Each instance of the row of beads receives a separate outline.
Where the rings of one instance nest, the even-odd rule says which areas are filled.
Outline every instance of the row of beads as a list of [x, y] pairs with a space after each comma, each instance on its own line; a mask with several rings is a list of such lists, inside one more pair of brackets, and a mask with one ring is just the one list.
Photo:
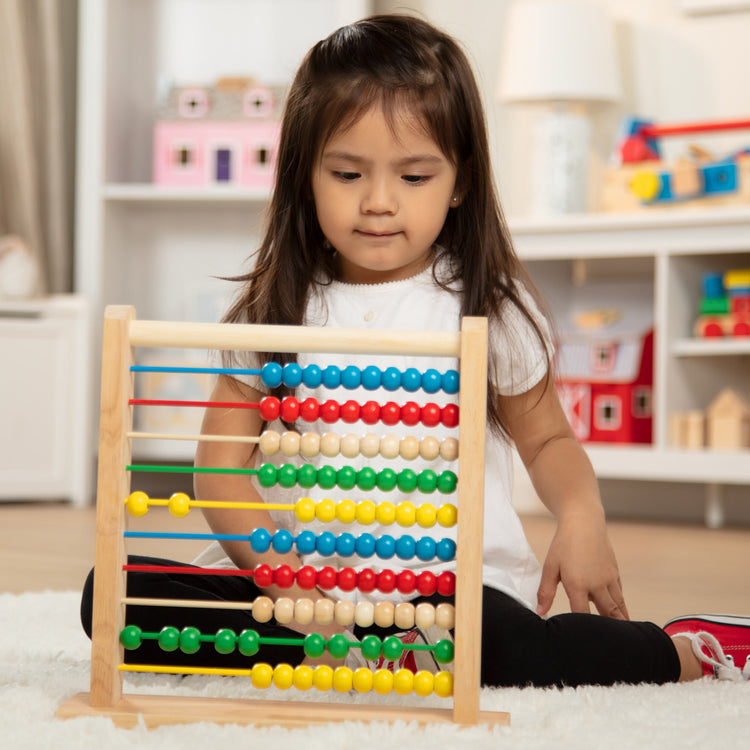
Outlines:
[[283, 366], [275, 362], [268, 362], [261, 369], [261, 380], [268, 388], [274, 388], [284, 385], [291, 388], [295, 388], [303, 384], [309, 388], [325, 387], [331, 389], [342, 387], [349, 389], [362, 387], [368, 390], [375, 390], [382, 387], [390, 392], [402, 388], [410, 393], [421, 389], [428, 393], [435, 393], [442, 389], [449, 394], [459, 393], [459, 373], [453, 369], [442, 373], [434, 369], [429, 369], [422, 373], [415, 368], [408, 368], [403, 372], [394, 367], [389, 367], [383, 370], [375, 366], [369, 366], [363, 369], [353, 366], [347, 366], [342, 369], [332, 364], [324, 368], [313, 364], [303, 367], [296, 363], [288, 363]]
[[246, 470], [257, 474], [259, 484], [266, 489], [277, 484], [289, 489], [296, 485], [308, 489], [317, 486], [324, 490], [338, 487], [344, 490], [358, 489], [367, 492], [376, 488], [385, 492], [397, 489], [405, 494], [417, 490], [423, 493], [431, 493], [436, 491], [442, 494], [450, 494], [456, 489], [457, 476], [454, 472], [446, 470], [439, 474], [428, 468], [418, 473], [410, 469], [403, 469], [398, 472], [388, 468], [378, 471], [367, 465], [358, 470], [350, 466], [344, 466], [337, 470], [331, 466], [316, 467], [308, 463], [298, 467], [293, 464], [284, 464], [279, 467], [268, 463], [262, 465], [256, 470]]
[[447, 461], [455, 461], [458, 457], [458, 441], [454, 438], [447, 438], [441, 441], [431, 435], [420, 439], [414, 436], [407, 436], [400, 439], [393, 435], [378, 436], [370, 433], [360, 437], [354, 434], [339, 435], [330, 431], [322, 435], [314, 432], [301, 433], [290, 431], [281, 434], [272, 430], [266, 430], [260, 436], [258, 444], [261, 452], [268, 456], [280, 453], [288, 457], [300, 455], [306, 458], [312, 458], [322, 454], [327, 457], [342, 455], [347, 458], [354, 458], [361, 455], [367, 458], [373, 458], [379, 455], [390, 460], [400, 457], [406, 460], [415, 460], [418, 456], [429, 461], [435, 460], [439, 457]]
[[342, 404], [334, 400], [328, 400], [321, 404], [317, 399], [310, 397], [301, 402], [291, 395], [280, 400], [275, 396], [263, 397], [258, 405], [259, 413], [263, 421], [270, 422], [280, 418], [283, 422], [292, 423], [300, 419], [307, 422], [313, 422], [319, 419], [329, 424], [339, 421], [352, 424], [360, 420], [366, 424], [373, 425], [379, 422], [389, 425], [401, 423], [411, 426], [421, 423], [429, 427], [434, 427], [440, 424], [452, 428], [458, 425], [459, 407], [455, 404], [447, 404], [442, 407], [432, 402], [421, 406], [415, 402], [406, 402], [403, 406], [391, 401], [382, 405], [375, 401], [369, 401], [363, 404], [350, 400]]

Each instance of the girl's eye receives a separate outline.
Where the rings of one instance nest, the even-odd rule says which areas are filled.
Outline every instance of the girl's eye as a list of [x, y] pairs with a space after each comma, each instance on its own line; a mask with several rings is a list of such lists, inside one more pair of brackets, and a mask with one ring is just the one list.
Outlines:
[[410, 184], [421, 184], [429, 181], [430, 177], [423, 175], [403, 175], [402, 178], [404, 181]]
[[357, 179], [361, 176], [360, 173], [352, 172], [338, 171], [334, 171], [333, 174], [336, 178], [346, 182], [350, 182]]

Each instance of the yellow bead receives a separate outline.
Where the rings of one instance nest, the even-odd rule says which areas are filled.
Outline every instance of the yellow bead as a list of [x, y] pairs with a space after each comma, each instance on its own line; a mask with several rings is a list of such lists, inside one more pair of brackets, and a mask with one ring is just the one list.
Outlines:
[[314, 687], [320, 691], [327, 691], [331, 689], [333, 680], [333, 669], [327, 665], [319, 665], [313, 669], [313, 678], [312, 683]]
[[434, 677], [434, 693], [440, 697], [451, 697], [453, 694], [453, 676], [450, 672], [444, 671], [440, 671]]
[[175, 493], [169, 498], [168, 507], [170, 513], [176, 517], [185, 517], [190, 511], [190, 499], [188, 495], [184, 493]]
[[278, 688], [284, 690], [289, 689], [293, 684], [293, 679], [294, 671], [292, 666], [288, 664], [278, 664], [273, 671], [273, 684]]
[[416, 694], [420, 696], [425, 697], [432, 694], [434, 687], [434, 677], [431, 672], [424, 670], [419, 670], [414, 676], [413, 685], [413, 689]]
[[448, 503], [441, 506], [440, 507], [437, 512], [437, 520], [440, 525], [444, 527], [451, 527], [456, 525], [457, 515], [457, 509], [455, 505]]
[[378, 669], [373, 676], [373, 690], [379, 694], [389, 694], [393, 689], [393, 681], [394, 675], [390, 671], [383, 669]]
[[430, 503], [423, 503], [416, 511], [416, 521], [419, 526], [425, 528], [430, 528], [435, 525], [437, 518], [437, 510], [435, 506]]
[[251, 678], [252, 685], [257, 688], [264, 689], [269, 687], [272, 683], [274, 671], [270, 664], [262, 663], [257, 663], [252, 667]]
[[458, 459], [459, 445], [458, 441], [454, 438], [445, 438], [440, 445], [440, 456], [446, 461], [454, 461]]
[[297, 665], [293, 671], [293, 686], [299, 690], [308, 690], [313, 684], [313, 668], [308, 665]]
[[420, 441], [419, 450], [419, 454], [424, 460], [433, 461], [440, 455], [440, 441], [433, 436], [427, 436]]
[[344, 499], [337, 504], [336, 509], [336, 518], [339, 522], [348, 524], [353, 523], [356, 517], [356, 504], [351, 499]]
[[280, 445], [280, 436], [278, 432], [271, 430], [267, 430], [262, 433], [258, 443], [260, 452], [267, 456], [275, 455], [279, 451]]
[[367, 668], [361, 667], [354, 671], [352, 679], [352, 685], [355, 690], [360, 693], [365, 693], [370, 692], [373, 688], [373, 674], [371, 670]]
[[315, 515], [318, 520], [324, 523], [329, 523], [336, 519], [336, 503], [332, 500], [327, 498], [318, 502], [316, 506]]
[[338, 692], [348, 692], [352, 689], [353, 681], [353, 672], [349, 667], [341, 666], [335, 669], [333, 675], [333, 689]]
[[416, 508], [413, 503], [407, 501], [397, 504], [395, 519], [397, 524], [403, 527], [414, 526], [416, 515]]
[[396, 509], [393, 503], [386, 501], [377, 505], [375, 517], [378, 523], [382, 525], [389, 525], [394, 522], [396, 515]]
[[376, 514], [376, 506], [374, 502], [369, 500], [365, 500], [358, 503], [356, 507], [356, 520], [359, 524], [366, 525], [372, 524], [374, 522]]
[[414, 675], [410, 670], [404, 669], [398, 669], [394, 675], [393, 684], [393, 688], [395, 692], [401, 695], [407, 695], [411, 693], [413, 689]]
[[135, 517], [143, 516], [147, 513], [149, 506], [149, 498], [147, 494], [140, 491], [132, 492], [128, 498], [126, 504], [127, 509], [130, 514]]
[[298, 520], [303, 523], [309, 523], [313, 521], [315, 517], [316, 506], [314, 501], [310, 498], [302, 498], [295, 503], [295, 515]]

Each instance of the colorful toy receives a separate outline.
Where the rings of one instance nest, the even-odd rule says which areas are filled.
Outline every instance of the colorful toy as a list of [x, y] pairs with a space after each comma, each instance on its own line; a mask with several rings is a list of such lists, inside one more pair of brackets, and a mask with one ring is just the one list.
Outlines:
[[153, 180], [158, 185], [198, 187], [223, 185], [267, 189], [272, 185], [280, 126], [280, 103], [283, 98], [283, 89], [262, 86], [248, 78], [220, 79], [215, 86], [204, 87], [198, 86], [174, 87], [158, 112], [154, 131]]
[[703, 278], [703, 294], [699, 306], [699, 316], [694, 327], [695, 336], [708, 338], [730, 336], [750, 336], [750, 269], [738, 269], [725, 272], [705, 274]]
[[[91, 679], [91, 693], [75, 696], [58, 710], [57, 716], [108, 715], [120, 726], [131, 727], [143, 720], [147, 726], [198, 721], [291, 726], [337, 720], [391, 720], [505, 724], [507, 713], [479, 711], [484, 481], [484, 448], [486, 415], [487, 320], [465, 317], [461, 332], [431, 334], [273, 326], [173, 323], [136, 320], [133, 308], [117, 307], [106, 310], [104, 331]], [[282, 452], [291, 462], [280, 467], [263, 463], [254, 471], [261, 485], [301, 486], [309, 493], [337, 485], [358, 492], [394, 487], [445, 496], [456, 494], [458, 503], [381, 503], [303, 499], [275, 510], [294, 512], [302, 523], [308, 520], [393, 524], [403, 527], [457, 526], [456, 540], [406, 535], [299, 535], [257, 529], [246, 539], [257, 552], [272, 547], [332, 553], [389, 558], [456, 559], [456, 572], [392, 572], [379, 563], [364, 569], [302, 566], [298, 571], [261, 565], [235, 574], [255, 577], [260, 586], [316, 588], [389, 592], [394, 590], [455, 595], [455, 607], [395, 607], [385, 600], [378, 611], [370, 602], [324, 602], [259, 599], [237, 604], [263, 622], [273, 614], [281, 621], [359, 623], [359, 617], [384, 619], [401, 627], [455, 626], [455, 650], [450, 641], [433, 644], [437, 663], [453, 662], [453, 671], [397, 671], [260, 664], [250, 661], [247, 669], [216, 669], [124, 664], [123, 648], [137, 650], [144, 641], [156, 639], [164, 650], [179, 648], [190, 655], [201, 648], [252, 655], [261, 643], [255, 631], [202, 633], [191, 627], [178, 631], [167, 623], [161, 632], [143, 632], [136, 622], [125, 622], [125, 604], [167, 606], [163, 600], [127, 599], [124, 571], [136, 576], [141, 570], [127, 565], [126, 540], [149, 534], [125, 530], [125, 512], [138, 517], [154, 506], [165, 506], [177, 518], [212, 501], [194, 501], [181, 492], [162, 500], [130, 489], [131, 475], [146, 471], [194, 471], [193, 467], [131, 465], [130, 440], [187, 437], [132, 433], [132, 410], [158, 404], [134, 398], [134, 378], [158, 368], [133, 364], [135, 347], [318, 352], [425, 355], [458, 358], [461, 373], [388, 369], [326, 368], [331, 387], [376, 389], [386, 382], [396, 390], [457, 393], [461, 412], [455, 404], [358, 404], [351, 400], [321, 403], [269, 396], [257, 404], [237, 403], [232, 408], [259, 408], [265, 419], [344, 421], [419, 424], [420, 433], [438, 423], [458, 425], [458, 441], [404, 437], [402, 441], [344, 435], [333, 451], [305, 435], [264, 433], [259, 437], [187, 436], [191, 439], [258, 440], [261, 453]], [[122, 694], [122, 671], [233, 675], [247, 678], [253, 686], [324, 690], [453, 696], [452, 708], [435, 708], [212, 699]], [[316, 468], [301, 458], [318, 452], [408, 460], [419, 453], [426, 459], [458, 460], [458, 473], [426, 471]], [[402, 641], [366, 637], [359, 643], [335, 636], [327, 641], [313, 632], [301, 644], [311, 658], [327, 652], [340, 659], [349, 648], [359, 648], [366, 657], [398, 658]], [[320, 369], [268, 364], [256, 372], [269, 388], [322, 377]], [[221, 505], [239, 510], [252, 505], [240, 501]], [[184, 401], [183, 407], [227, 406]], [[181, 370], [194, 375], [196, 367]]]

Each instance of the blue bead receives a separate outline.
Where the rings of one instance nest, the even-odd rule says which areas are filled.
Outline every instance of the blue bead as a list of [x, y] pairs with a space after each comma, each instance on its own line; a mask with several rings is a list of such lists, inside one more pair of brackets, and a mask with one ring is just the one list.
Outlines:
[[355, 551], [358, 556], [364, 558], [368, 558], [375, 554], [376, 550], [376, 540], [375, 536], [366, 532], [358, 536], [355, 541]]
[[423, 561], [430, 561], [435, 557], [436, 551], [436, 543], [434, 539], [430, 537], [422, 537], [416, 542], [415, 553], [417, 558]]
[[356, 545], [355, 537], [351, 533], [344, 532], [336, 539], [336, 550], [337, 554], [343, 557], [348, 557], [354, 554]]
[[382, 559], [390, 559], [395, 554], [396, 542], [392, 536], [385, 534], [377, 538], [375, 547], [377, 556]]
[[282, 368], [280, 364], [276, 362], [268, 362], [261, 369], [261, 379], [264, 385], [270, 388], [276, 388], [281, 384]]
[[399, 559], [403, 560], [407, 560], [414, 557], [416, 544], [415, 539], [409, 535], [401, 535], [396, 542], [396, 554]]
[[315, 533], [309, 530], [304, 530], [299, 533], [296, 539], [296, 547], [297, 551], [300, 555], [311, 554], [316, 550], [316, 537]]
[[254, 529], [249, 538], [251, 549], [255, 552], [262, 553], [267, 552], [270, 547], [271, 539], [271, 535], [269, 531], [264, 528], [261, 527]]
[[318, 553], [324, 556], [330, 556], [334, 554], [336, 550], [336, 537], [332, 532], [324, 531], [318, 537], [316, 543], [316, 549]]
[[296, 363], [288, 363], [284, 365], [282, 373], [282, 379], [285, 385], [292, 388], [298, 387], [302, 381], [302, 368]]
[[275, 532], [272, 539], [272, 544], [274, 551], [283, 554], [291, 551], [294, 540], [293, 535], [287, 530], [282, 529]]
[[416, 392], [421, 386], [422, 380], [420, 372], [415, 368], [408, 368], [403, 374], [401, 380], [401, 387], [408, 392]]
[[371, 365], [366, 367], [362, 372], [361, 379], [361, 385], [368, 390], [375, 390], [381, 386], [382, 374], [380, 368]]
[[358, 388], [361, 383], [361, 372], [358, 367], [350, 365], [350, 366], [345, 367], [341, 374], [341, 384], [344, 388], [352, 390]]
[[381, 383], [382, 387], [389, 391], [394, 391], [401, 387], [401, 372], [395, 367], [388, 367], [382, 374]]
[[329, 365], [322, 371], [322, 384], [327, 388], [332, 389], [340, 387], [341, 383], [341, 369], [334, 365]]
[[432, 394], [438, 392], [441, 388], [441, 380], [442, 382], [441, 374], [435, 369], [428, 369], [422, 374], [421, 381], [422, 389], [426, 392]]
[[320, 386], [322, 381], [322, 370], [318, 365], [313, 364], [306, 366], [303, 370], [302, 381], [307, 388], [316, 388]]
[[451, 539], [445, 538], [436, 543], [436, 555], [440, 561], [449, 561], [454, 559], [456, 550], [456, 543]]
[[448, 394], [455, 394], [459, 392], [460, 381], [459, 374], [456, 370], [449, 370], [442, 374], [442, 390]]

